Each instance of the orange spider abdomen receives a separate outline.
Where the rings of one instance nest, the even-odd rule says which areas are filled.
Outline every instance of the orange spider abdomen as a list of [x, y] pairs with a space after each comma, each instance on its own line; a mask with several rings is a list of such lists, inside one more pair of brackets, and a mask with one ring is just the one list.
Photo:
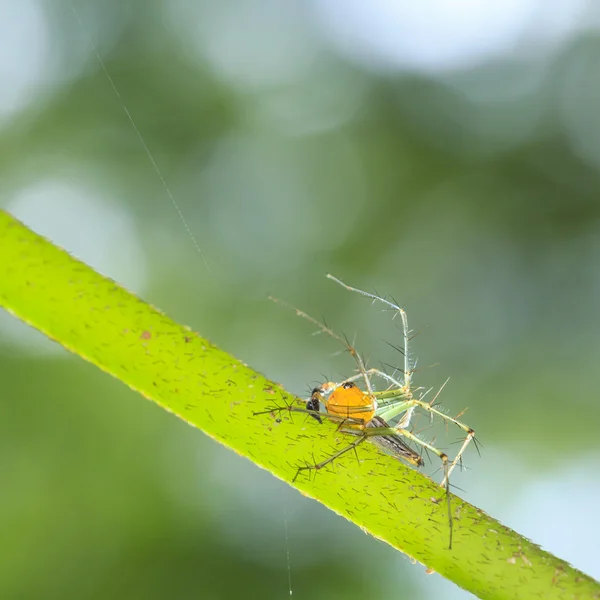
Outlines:
[[327, 412], [333, 415], [358, 421], [358, 423], [349, 423], [349, 426], [363, 427], [374, 417], [376, 405], [369, 395], [352, 382], [346, 382], [333, 390], [325, 403]]

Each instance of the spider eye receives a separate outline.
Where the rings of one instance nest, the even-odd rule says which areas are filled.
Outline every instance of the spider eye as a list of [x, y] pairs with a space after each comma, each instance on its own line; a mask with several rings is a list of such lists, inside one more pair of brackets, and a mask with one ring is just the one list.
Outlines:
[[347, 381], [342, 384], [342, 387], [345, 389], [351, 389], [357, 386], [355, 384], [354, 382]]

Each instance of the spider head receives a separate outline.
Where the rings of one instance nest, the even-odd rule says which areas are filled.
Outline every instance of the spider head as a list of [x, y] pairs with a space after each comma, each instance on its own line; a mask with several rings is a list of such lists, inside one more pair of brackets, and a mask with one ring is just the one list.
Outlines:
[[311, 416], [316, 419], [319, 423], [323, 423], [321, 418], [318, 414], [314, 414], [320, 412], [320, 403], [323, 399], [323, 391], [321, 387], [316, 387], [312, 390], [310, 399], [306, 403], [306, 409], [311, 412]]

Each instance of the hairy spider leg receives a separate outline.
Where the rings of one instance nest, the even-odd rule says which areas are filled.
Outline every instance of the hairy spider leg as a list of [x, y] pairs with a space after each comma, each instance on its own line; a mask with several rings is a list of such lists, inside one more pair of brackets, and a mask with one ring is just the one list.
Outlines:
[[[328, 273], [327, 277], [345, 288], [382, 303], [401, 315], [404, 344], [404, 365], [402, 382], [380, 369], [373, 368], [367, 369], [365, 363], [360, 354], [348, 340], [335, 333], [331, 328], [315, 319], [303, 311], [271, 296], [271, 300], [293, 311], [298, 315], [318, 327], [321, 332], [325, 333], [342, 344], [355, 359], [359, 373], [339, 383], [327, 382], [320, 386], [321, 392], [333, 394], [335, 390], [349, 383], [362, 379], [367, 390], [369, 401], [360, 401], [364, 405], [374, 405], [377, 412], [377, 398], [385, 399], [383, 418], [390, 420], [404, 412], [405, 413], [396, 425], [397, 430], [408, 430], [415, 409], [419, 406], [430, 412], [457, 424], [467, 431], [472, 431], [471, 429], [432, 407], [431, 403], [426, 402], [421, 398], [414, 398], [414, 392], [422, 388], [411, 389], [413, 367], [411, 367], [409, 350], [410, 334], [406, 312], [395, 303], [381, 297], [350, 286]], [[381, 392], [374, 391], [370, 376], [376, 376], [384, 380], [391, 388]], [[462, 453], [470, 440], [468, 436], [459, 454], [446, 473], [441, 487], [446, 487], [448, 475], [460, 461]], [[340, 416], [344, 411], [340, 404], [336, 407], [334, 402], [332, 411], [328, 411], [327, 417]], [[315, 409], [317, 400], [313, 393], [306, 404], [307, 410]], [[348, 417], [353, 413], [363, 411], [361, 407], [352, 406], [345, 409]], [[322, 417], [312, 414], [318, 421]]]
[[370, 380], [368, 376], [364, 361], [358, 352], [354, 347], [347, 339], [340, 336], [325, 324], [320, 322], [301, 310], [273, 296], [269, 296], [270, 300], [287, 308], [295, 312], [297, 316], [301, 317], [313, 324], [323, 333], [328, 335], [343, 345], [345, 349], [349, 352], [356, 362], [359, 372], [357, 378], [362, 378], [369, 395], [373, 393], [373, 388]]
[[[321, 387], [314, 388], [307, 406], [314, 408], [324, 404], [328, 417], [341, 418], [339, 430], [344, 433], [358, 436], [356, 440], [333, 454], [319, 463], [299, 467], [294, 480], [303, 470], [319, 470], [349, 451], [355, 449], [365, 441], [370, 441], [379, 447], [384, 453], [405, 461], [414, 466], [421, 467], [424, 463], [421, 455], [407, 445], [402, 438], [406, 438], [437, 455], [442, 462], [450, 528], [449, 548], [452, 548], [452, 530], [453, 526], [449, 485], [448, 459], [447, 455], [408, 430], [397, 426], [390, 426], [382, 415], [378, 414], [376, 401], [372, 400], [367, 393], [360, 389], [354, 382], [346, 381], [329, 393]], [[399, 403], [398, 413], [405, 409], [400, 405], [407, 404], [415, 400]]]
[[[327, 412], [326, 417], [331, 418], [339, 422], [339, 430], [343, 433], [359, 436], [359, 439], [315, 466], [300, 467], [304, 470], [313, 468], [319, 469], [368, 439], [396, 458], [401, 458], [416, 466], [422, 466], [424, 462], [421, 456], [406, 444], [401, 438], [404, 433], [391, 426], [383, 419], [376, 415], [376, 406], [371, 402], [367, 393], [362, 390], [354, 382], [347, 382], [332, 391], [329, 395], [320, 387], [315, 387], [307, 404], [313, 410], [323, 404]], [[407, 437], [421, 444], [424, 443], [411, 433]]]
[[376, 375], [396, 388], [381, 393], [375, 392], [375, 398], [395, 397], [397, 391], [399, 396], [404, 396], [405, 400], [398, 403], [393, 402], [391, 406], [386, 411], [379, 413], [384, 419], [390, 420], [406, 411], [396, 427], [400, 429], [405, 429], [409, 426], [412, 415], [417, 407], [423, 408], [431, 414], [439, 416], [447, 422], [453, 423], [463, 430], [466, 434], [464, 441], [456, 456], [449, 466], [441, 483], [442, 487], [447, 487], [449, 477], [457, 465], [461, 464], [463, 455], [470, 442], [475, 439], [475, 433], [473, 429], [460, 421], [437, 410], [432, 406], [439, 394], [430, 402], [426, 402], [422, 398], [414, 398], [410, 385], [413, 370], [410, 365], [410, 357], [408, 349], [410, 339], [406, 312], [394, 302], [375, 294], [370, 293], [348, 285], [331, 274], [327, 274], [327, 278], [337, 283], [346, 289], [371, 299], [375, 302], [380, 302], [400, 315], [402, 320], [404, 343], [404, 367], [403, 380], [399, 381], [394, 377], [378, 369], [369, 369], [369, 375]]

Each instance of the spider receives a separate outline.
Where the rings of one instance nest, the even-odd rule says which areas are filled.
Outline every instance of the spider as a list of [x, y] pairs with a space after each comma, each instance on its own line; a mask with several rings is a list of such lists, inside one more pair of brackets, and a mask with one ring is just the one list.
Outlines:
[[[403, 369], [396, 369], [392, 375], [380, 369], [367, 367], [364, 360], [347, 338], [340, 336], [327, 326], [305, 313], [275, 298], [271, 299], [294, 310], [296, 314], [317, 326], [319, 330], [341, 343], [356, 361], [358, 373], [340, 382], [328, 381], [314, 388], [304, 408], [292, 407], [278, 407], [274, 410], [308, 413], [321, 423], [323, 418], [338, 423], [339, 432], [355, 436], [355, 440], [319, 463], [299, 467], [294, 480], [304, 471], [321, 469], [349, 451], [354, 450], [365, 441], [370, 441], [386, 453], [417, 467], [424, 466], [423, 457], [406, 443], [411, 442], [422, 449], [438, 456], [441, 461], [444, 475], [441, 485], [446, 492], [450, 525], [450, 548], [452, 544], [452, 518], [450, 506], [450, 476], [457, 465], [462, 464], [462, 457], [471, 440], [477, 446], [474, 430], [460, 421], [435, 408], [435, 403], [444, 385], [431, 401], [427, 402], [421, 388], [412, 388], [412, 378], [414, 368], [409, 351], [410, 334], [406, 312], [397, 304], [383, 297], [355, 288], [328, 274], [328, 278], [350, 291], [360, 294], [393, 310], [394, 316], [401, 315], [404, 348], [397, 348], [404, 356]], [[427, 412], [432, 419], [436, 416], [459, 427], [466, 434], [463, 442], [452, 462], [447, 454], [422, 439], [411, 430], [411, 420], [417, 407]], [[375, 378], [384, 381], [385, 389], [377, 390], [374, 382]], [[398, 370], [401, 376], [397, 377]]]

